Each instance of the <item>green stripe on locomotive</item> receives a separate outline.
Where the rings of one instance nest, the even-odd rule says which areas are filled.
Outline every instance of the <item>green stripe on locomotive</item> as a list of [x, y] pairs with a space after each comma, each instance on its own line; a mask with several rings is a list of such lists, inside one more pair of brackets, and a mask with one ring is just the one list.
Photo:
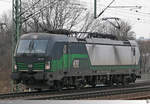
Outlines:
[[73, 64], [73, 60], [76, 59], [88, 58], [88, 55], [84, 54], [65, 54], [58, 60], [52, 60], [51, 64], [51, 68], [50, 71], [53, 72], [59, 70], [65, 70], [71, 68]]
[[[45, 63], [43, 62], [39, 63], [41, 62], [37, 63], [33, 63], [32, 65], [33, 65], [32, 69], [35, 70], [43, 70], [45, 67]], [[28, 65], [22, 62], [23, 63], [16, 63], [16, 64], [18, 68], [18, 70], [28, 70]]]
[[[95, 65], [97, 66], [93, 65], [95, 66], [91, 65], [91, 63], [89, 57], [87, 54], [65, 54], [58, 60], [52, 60], [51, 63], [51, 69], [47, 71], [54, 72], [60, 70], [74, 69], [73, 68], [73, 62], [75, 59], [79, 59], [80, 62], [79, 69], [83, 70], [81, 69], [86, 68], [87, 68], [91, 70], [116, 70], [123, 69], [121, 70], [126, 69], [140, 69], [140, 66], [138, 65]], [[83, 59], [85, 60], [82, 60]]]
[[140, 69], [140, 66], [138, 65], [102, 65], [100, 66], [91, 66], [90, 69], [95, 70], [114, 70], [117, 69], [115, 70], [119, 69], [117, 70], [122, 69]]

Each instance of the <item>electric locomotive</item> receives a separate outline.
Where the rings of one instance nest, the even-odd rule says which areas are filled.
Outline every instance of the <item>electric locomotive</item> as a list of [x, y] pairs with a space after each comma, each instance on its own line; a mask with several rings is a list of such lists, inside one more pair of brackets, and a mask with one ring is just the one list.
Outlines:
[[136, 78], [141, 76], [139, 75], [140, 69], [140, 54], [139, 50], [138, 45], [135, 40], [130, 40], [122, 41], [116, 40], [113, 36], [107, 35], [98, 34], [80, 33], [78, 35], [74, 34], [66, 35], [59, 34], [41, 33], [29, 33], [21, 36], [19, 41], [16, 47], [16, 50], [14, 55], [15, 61], [14, 69], [12, 73], [12, 79], [17, 83], [22, 83], [27, 86], [31, 88], [41, 89], [48, 88], [57, 88], [70, 87], [72, 86], [78, 88], [82, 87], [88, 84], [94, 87], [98, 84], [115, 85], [113, 84], [120, 85], [124, 85], [135, 82]]

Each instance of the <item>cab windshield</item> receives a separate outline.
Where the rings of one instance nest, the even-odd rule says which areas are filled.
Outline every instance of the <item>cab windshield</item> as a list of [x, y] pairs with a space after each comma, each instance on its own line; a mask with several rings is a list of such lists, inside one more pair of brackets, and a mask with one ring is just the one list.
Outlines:
[[17, 53], [45, 53], [46, 52], [46, 48], [48, 43], [48, 40], [20, 40], [17, 50]]

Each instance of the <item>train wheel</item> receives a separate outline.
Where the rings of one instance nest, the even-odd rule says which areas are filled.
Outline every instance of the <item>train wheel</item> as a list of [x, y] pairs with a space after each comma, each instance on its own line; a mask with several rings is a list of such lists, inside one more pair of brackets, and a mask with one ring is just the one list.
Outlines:
[[124, 76], [122, 83], [123, 86], [125, 86], [129, 85], [128, 79], [125, 77]]
[[117, 81], [116, 84], [117, 87], [121, 86], [120, 85], [119, 81]]
[[95, 88], [96, 86], [95, 80], [92, 84], [92, 87]]
[[55, 81], [54, 84], [55, 87], [54, 88], [59, 91], [63, 90], [62, 89], [62, 86], [61, 81]]
[[108, 83], [108, 85], [112, 87], [114, 85], [112, 80], [109, 80]]
[[83, 81], [81, 80], [76, 80], [75, 87], [76, 89], [80, 89], [84, 87]]
[[132, 81], [134, 84], [136, 80], [136, 75], [134, 74], [131, 75]]

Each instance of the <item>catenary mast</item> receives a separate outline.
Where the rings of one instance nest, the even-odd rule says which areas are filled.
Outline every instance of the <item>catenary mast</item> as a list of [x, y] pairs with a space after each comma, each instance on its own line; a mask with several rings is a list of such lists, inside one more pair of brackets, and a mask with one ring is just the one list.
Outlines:
[[[15, 48], [16, 44], [19, 39], [21, 32], [21, 24], [22, 26], [21, 19], [21, 14], [20, 16], [21, 12], [21, 0], [12, 0], [12, 18], [13, 26], [12, 41], [12, 73], [14, 70], [14, 56]], [[13, 83], [15, 82], [12, 82], [12, 88], [11, 88], [13, 92], [15, 87], [15, 91], [18, 91], [18, 86]]]

